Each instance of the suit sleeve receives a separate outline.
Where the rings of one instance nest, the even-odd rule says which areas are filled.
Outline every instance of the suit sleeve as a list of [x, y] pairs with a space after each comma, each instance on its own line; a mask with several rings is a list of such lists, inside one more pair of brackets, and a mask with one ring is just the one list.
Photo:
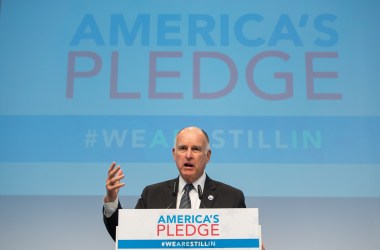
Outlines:
[[146, 203], [148, 191], [149, 187], [145, 187], [142, 193], [140, 198], [138, 200], [136, 204], [135, 209], [142, 209], [147, 208], [147, 201]]
[[[106, 228], [111, 237], [115, 242], [116, 240], [116, 226], [118, 226], [118, 215], [119, 209], [122, 209], [122, 207], [119, 200], [118, 207], [118, 209], [113, 213], [111, 217], [107, 218], [104, 214], [104, 206], [103, 209], [103, 220]], [[145, 202], [148, 191], [148, 190], [147, 186], [143, 191], [140, 198], [139, 199], [136, 204], [135, 208], [137, 209], [141, 209], [146, 208], [146, 202]]]
[[236, 208], [246, 208], [245, 199], [243, 192], [240, 190], [239, 190], [236, 201]]
[[104, 214], [104, 206], [103, 209], [103, 220], [107, 230], [110, 235], [115, 242], [116, 238], [116, 227], [118, 224], [118, 210], [122, 208], [119, 200], [118, 205], [118, 209], [113, 213], [111, 217], [107, 218]]

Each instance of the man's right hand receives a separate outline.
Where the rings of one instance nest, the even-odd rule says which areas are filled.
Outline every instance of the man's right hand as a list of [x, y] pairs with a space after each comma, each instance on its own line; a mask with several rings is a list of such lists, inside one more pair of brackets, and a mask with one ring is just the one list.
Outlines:
[[105, 197], [104, 196], [104, 201], [105, 203], [110, 202], [112, 202], [116, 200], [118, 196], [119, 189], [125, 185], [126, 184], [119, 181], [124, 178], [124, 175], [119, 165], [115, 168], [116, 164], [114, 161], [110, 166], [109, 170], [108, 171], [108, 176], [106, 180], [106, 187], [107, 193]]

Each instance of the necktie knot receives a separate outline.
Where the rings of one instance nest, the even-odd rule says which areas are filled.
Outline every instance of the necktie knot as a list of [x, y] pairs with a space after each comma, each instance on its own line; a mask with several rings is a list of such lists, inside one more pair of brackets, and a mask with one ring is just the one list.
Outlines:
[[187, 194], [188, 193], [194, 188], [193, 184], [189, 183], [188, 183], [184, 186], [184, 190]]

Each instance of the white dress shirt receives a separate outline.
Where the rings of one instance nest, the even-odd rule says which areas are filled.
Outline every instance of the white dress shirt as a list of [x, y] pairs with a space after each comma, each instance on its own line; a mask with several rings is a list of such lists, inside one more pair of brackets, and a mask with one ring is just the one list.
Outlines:
[[[200, 185], [201, 190], [203, 193], [206, 176], [205, 171], [202, 176], [199, 179], [192, 183], [194, 187], [189, 193], [190, 198], [191, 202], [191, 208], [193, 209], [197, 209], [200, 207], [201, 201], [199, 198], [198, 191], [198, 185]], [[178, 209], [180, 205], [180, 201], [182, 196], [184, 192], [184, 186], [187, 184], [184, 179], [180, 176], [179, 177], [179, 181], [178, 190], [180, 190], [177, 195], [177, 199], [176, 208]]]

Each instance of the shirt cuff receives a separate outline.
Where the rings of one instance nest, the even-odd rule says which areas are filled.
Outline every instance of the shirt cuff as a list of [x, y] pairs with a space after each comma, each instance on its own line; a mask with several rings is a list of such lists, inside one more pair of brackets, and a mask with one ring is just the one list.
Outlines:
[[107, 218], [111, 217], [114, 212], [118, 209], [118, 198], [116, 198], [115, 201], [111, 202], [108, 202], [103, 204], [104, 208], [104, 214], [106, 218]]

